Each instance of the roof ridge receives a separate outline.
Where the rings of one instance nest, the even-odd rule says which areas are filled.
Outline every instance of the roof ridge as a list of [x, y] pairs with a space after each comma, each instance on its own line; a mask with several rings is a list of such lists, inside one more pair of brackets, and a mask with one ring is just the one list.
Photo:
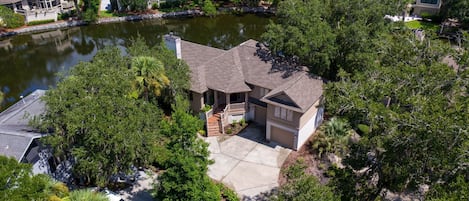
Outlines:
[[209, 48], [218, 50], [226, 52], [227, 50], [222, 49], [210, 46], [204, 45], [197, 43], [185, 40], [181, 40], [181, 41], [193, 44], [197, 46], [200, 46]]
[[[301, 75], [296, 78], [291, 81], [293, 81], [291, 85], [284, 89], [285, 92], [288, 88], [289, 89], [301, 79], [302, 79], [302, 78], [305, 74], [306, 73], [302, 73]], [[286, 83], [288, 83], [287, 81]]]
[[[281, 90], [277, 92], [279, 93], [273, 94], [269, 97], [272, 97], [276, 95], [281, 94], [283, 92], [293, 103], [299, 107], [300, 107], [298, 103], [291, 97], [292, 96], [288, 94], [287, 91], [289, 89], [299, 81], [304, 75], [304, 73], [299, 76], [291, 80], [290, 80], [279, 86], [278, 87], [278, 88], [283, 86], [286, 85], [288, 85], [283, 89], [279, 89]], [[292, 82], [291, 83], [291, 84], [288, 83]]]

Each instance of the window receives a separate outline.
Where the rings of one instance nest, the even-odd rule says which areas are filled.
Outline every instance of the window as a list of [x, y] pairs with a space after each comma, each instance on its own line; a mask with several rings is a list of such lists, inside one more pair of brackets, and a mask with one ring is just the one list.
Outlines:
[[262, 97], [268, 94], [270, 91], [269, 89], [260, 87], [260, 96]]
[[282, 107], [276, 106], [275, 107], [274, 116], [281, 119], [289, 121], [292, 121], [293, 115], [293, 111], [287, 109]]
[[438, 0], [421, 0], [421, 3], [434, 4], [438, 4]]

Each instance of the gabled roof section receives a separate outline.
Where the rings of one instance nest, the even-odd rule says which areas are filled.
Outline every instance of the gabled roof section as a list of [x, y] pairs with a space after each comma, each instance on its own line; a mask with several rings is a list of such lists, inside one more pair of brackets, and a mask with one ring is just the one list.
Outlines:
[[250, 87], [246, 85], [240, 61], [240, 57], [238, 49], [233, 48], [220, 56], [204, 64], [206, 71], [206, 75], [210, 78], [206, 79], [207, 87], [213, 89], [227, 93], [235, 93], [251, 91]]
[[40, 98], [45, 94], [45, 90], [37, 90], [35, 91], [4, 111], [0, 113], [0, 155], [4, 155], [10, 157], [15, 157], [19, 161], [21, 161], [25, 154], [33, 139], [42, 137], [41, 133], [36, 133], [29, 125], [29, 118], [35, 116], [39, 115], [45, 111], [45, 105]]
[[[274, 89], [265, 96], [260, 100], [270, 103], [275, 103], [285, 105], [291, 107], [295, 107], [299, 109], [299, 112], [305, 112], [322, 96], [323, 92], [323, 87], [322, 89], [323, 81], [320, 79], [312, 78], [307, 72], [303, 72], [302, 74], [295, 79], [289, 81]], [[281, 95], [284, 95], [290, 98], [293, 104], [293, 105], [283, 102], [284, 98], [276, 98]]]
[[206, 83], [205, 66], [203, 64], [227, 52], [224, 50], [206, 46], [186, 41], [181, 40], [181, 52], [183, 60], [187, 63], [191, 70], [191, 90], [200, 93], [204, 93], [207, 89]]

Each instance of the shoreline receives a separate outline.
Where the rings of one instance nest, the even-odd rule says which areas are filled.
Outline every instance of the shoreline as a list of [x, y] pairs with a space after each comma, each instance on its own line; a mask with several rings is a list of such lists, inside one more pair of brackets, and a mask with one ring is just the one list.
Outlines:
[[[166, 13], [150, 14], [134, 15], [119, 17], [99, 18], [96, 22], [90, 23], [80, 20], [59, 21], [46, 24], [32, 26], [28, 26], [19, 28], [9, 31], [0, 33], [0, 39], [1, 39], [13, 36], [37, 32], [67, 28], [80, 26], [84, 26], [96, 24], [102, 24], [122, 22], [127, 22], [148, 20], [161, 19], [167, 19], [185, 17], [194, 17], [203, 16], [203, 12], [199, 10], [185, 10], [187, 11], [182, 11]], [[218, 9], [219, 14], [227, 13], [240, 13], [245, 14], [249, 13], [258, 14], [275, 14], [275, 10], [267, 8], [261, 7], [243, 7], [239, 8], [235, 7], [229, 8], [222, 8]]]

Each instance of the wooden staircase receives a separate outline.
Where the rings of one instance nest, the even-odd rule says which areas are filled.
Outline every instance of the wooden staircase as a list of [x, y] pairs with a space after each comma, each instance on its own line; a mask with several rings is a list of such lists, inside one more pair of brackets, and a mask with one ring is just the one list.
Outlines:
[[208, 119], [207, 130], [207, 135], [208, 137], [213, 136], [217, 136], [222, 135], [221, 131], [220, 130], [219, 122], [221, 118], [221, 114], [219, 113], [217, 113]]

